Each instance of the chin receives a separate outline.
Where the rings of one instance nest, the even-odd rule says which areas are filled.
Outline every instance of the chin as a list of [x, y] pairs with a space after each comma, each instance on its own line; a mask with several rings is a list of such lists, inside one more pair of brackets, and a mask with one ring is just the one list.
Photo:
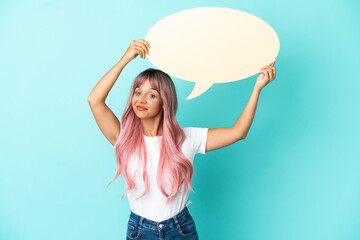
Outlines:
[[139, 114], [139, 112], [135, 112], [136, 116], [139, 118], [149, 118], [145, 116], [148, 116], [148, 114], [144, 114], [140, 112]]

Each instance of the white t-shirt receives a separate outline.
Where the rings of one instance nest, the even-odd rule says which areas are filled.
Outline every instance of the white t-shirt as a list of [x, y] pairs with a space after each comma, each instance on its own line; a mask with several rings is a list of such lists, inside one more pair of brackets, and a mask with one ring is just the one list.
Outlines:
[[[148, 189], [144, 196], [136, 200], [145, 190], [145, 185], [142, 176], [142, 168], [140, 167], [135, 178], [135, 188], [131, 190], [127, 194], [131, 210], [136, 214], [151, 220], [159, 222], [171, 218], [185, 208], [186, 203], [190, 190], [189, 186], [185, 194], [184, 195], [185, 184], [185, 180], [179, 189], [177, 194], [166, 204], [166, 198], [158, 187], [156, 180], [157, 167], [159, 162], [160, 150], [160, 141], [162, 136], [149, 137], [144, 135], [147, 152], [147, 161]], [[182, 128], [185, 134], [185, 139], [182, 145], [182, 150], [185, 156], [193, 163], [195, 154], [200, 153], [205, 155], [205, 151], [208, 128], [187, 127]], [[165, 179], [163, 179], [163, 189], [169, 194], [171, 191], [171, 183]], [[138, 159], [132, 159], [131, 170], [133, 174], [137, 167]], [[112, 147], [115, 148], [116, 144]]]

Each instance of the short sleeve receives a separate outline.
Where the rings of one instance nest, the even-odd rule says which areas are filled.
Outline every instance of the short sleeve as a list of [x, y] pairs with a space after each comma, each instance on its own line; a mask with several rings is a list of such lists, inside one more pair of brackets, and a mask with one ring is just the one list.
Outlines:
[[115, 148], [120, 138], [122, 126], [121, 125], [123, 124], [120, 123], [120, 133], [114, 146], [113, 144], [112, 146], [115, 150]]
[[195, 152], [198, 153], [205, 155], [206, 146], [207, 138], [208, 128], [201, 128], [195, 127], [191, 127], [189, 128], [190, 132], [190, 139], [195, 149]]

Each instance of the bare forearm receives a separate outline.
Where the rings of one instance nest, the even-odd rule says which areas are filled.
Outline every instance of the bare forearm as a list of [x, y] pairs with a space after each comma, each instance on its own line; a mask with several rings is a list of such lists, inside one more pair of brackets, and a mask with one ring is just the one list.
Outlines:
[[121, 72], [126, 65], [129, 61], [123, 58], [121, 58], [118, 63], [107, 72], [100, 80], [95, 86], [92, 90], [88, 98], [88, 102], [91, 103], [103, 102], [104, 104], [108, 94], [115, 83]]
[[243, 111], [237, 120], [233, 127], [235, 131], [240, 135], [238, 136], [242, 139], [246, 137], [249, 130], [253, 121], [254, 116], [255, 114], [259, 96], [261, 91], [262, 90], [255, 87], [254, 88], [252, 94], [248, 102]]

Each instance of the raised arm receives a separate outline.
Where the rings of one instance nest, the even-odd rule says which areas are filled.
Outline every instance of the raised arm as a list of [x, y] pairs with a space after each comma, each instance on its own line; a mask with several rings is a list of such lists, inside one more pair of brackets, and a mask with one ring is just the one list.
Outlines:
[[88, 98], [88, 102], [90, 106], [92, 112], [98, 126], [103, 134], [108, 140], [112, 145], [114, 145], [120, 133], [120, 122], [116, 116], [106, 104], [105, 101], [109, 92], [112, 88], [121, 72], [125, 66], [129, 61], [122, 58], [118, 63], [107, 72], [95, 86], [91, 92]]
[[149, 54], [148, 49], [148, 43], [144, 40], [133, 40], [124, 55], [115, 66], [110, 69], [101, 79], [92, 90], [88, 98], [88, 102], [97, 124], [104, 135], [113, 146], [114, 146], [118, 137], [120, 133], [120, 122], [113, 112], [111, 110], [105, 103], [108, 94], [112, 88], [119, 76], [125, 66], [133, 59], [140, 54], [141, 58], [145, 59], [146, 54]]
[[277, 59], [269, 65], [262, 68], [256, 82], [255, 86], [248, 102], [243, 111], [237, 120], [233, 127], [208, 129], [206, 149], [206, 152], [222, 148], [232, 144], [240, 140], [245, 139], [251, 126], [255, 114], [258, 101], [261, 90], [271, 81], [275, 79], [276, 73], [276, 69], [274, 65]]

